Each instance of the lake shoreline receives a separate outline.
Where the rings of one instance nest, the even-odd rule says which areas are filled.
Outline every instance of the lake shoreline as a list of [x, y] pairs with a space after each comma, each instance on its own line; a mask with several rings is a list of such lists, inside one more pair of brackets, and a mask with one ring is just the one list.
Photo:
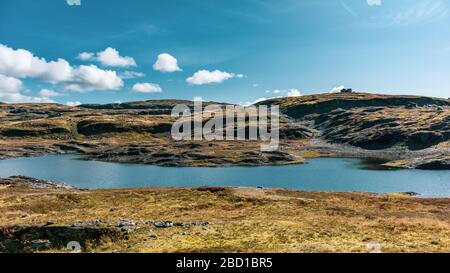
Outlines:
[[[269, 152], [260, 152], [257, 148], [257, 143], [252, 143], [256, 150], [248, 152], [250, 157], [237, 160], [218, 156], [213, 153], [204, 153], [195, 151], [190, 153], [186, 150], [181, 150], [176, 153], [161, 152], [154, 150], [156, 156], [152, 152], [153, 145], [138, 144], [119, 146], [111, 146], [107, 144], [92, 144], [72, 142], [64, 144], [49, 143], [45, 145], [31, 143], [19, 145], [11, 145], [11, 149], [4, 146], [0, 153], [0, 161], [14, 158], [29, 157], [37, 157], [49, 155], [80, 155], [80, 160], [132, 164], [141, 164], [165, 167], [246, 167], [277, 166], [303, 164], [310, 158], [355, 158], [370, 161], [373, 168], [386, 169], [416, 169], [439, 170], [450, 170], [450, 147], [430, 148], [417, 151], [411, 151], [404, 147], [396, 147], [380, 150], [367, 150], [349, 145], [329, 143], [320, 139], [312, 139], [299, 146], [295, 143], [283, 143], [279, 151]], [[205, 143], [178, 143], [183, 149], [191, 147], [196, 148], [202, 147]], [[256, 160], [255, 156], [264, 157], [266, 160]], [[241, 147], [249, 149], [245, 145]], [[174, 157], [177, 153], [179, 156]]]

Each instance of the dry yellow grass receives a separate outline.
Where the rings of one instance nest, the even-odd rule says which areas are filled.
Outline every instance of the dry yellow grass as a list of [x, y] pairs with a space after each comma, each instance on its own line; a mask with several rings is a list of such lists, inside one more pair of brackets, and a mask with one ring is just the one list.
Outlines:
[[[140, 228], [125, 239], [115, 241], [105, 238], [101, 245], [91, 245], [88, 250], [96, 252], [311, 252], [368, 252], [367, 243], [374, 241], [379, 242], [384, 252], [450, 252], [450, 199], [428, 199], [408, 198], [398, 195], [384, 196], [356, 193], [329, 193], [280, 190], [263, 190], [251, 188], [152, 189], [107, 190], [85, 191], [68, 191], [54, 190], [50, 191], [10, 188], [0, 188], [0, 226], [31, 225], [40, 225], [49, 220], [55, 221], [55, 226], [69, 226], [78, 221], [87, 222], [99, 219], [116, 224], [120, 217], [138, 221]], [[178, 227], [159, 229], [143, 224], [147, 221], [209, 221], [209, 227]], [[156, 233], [158, 237], [149, 236]]]

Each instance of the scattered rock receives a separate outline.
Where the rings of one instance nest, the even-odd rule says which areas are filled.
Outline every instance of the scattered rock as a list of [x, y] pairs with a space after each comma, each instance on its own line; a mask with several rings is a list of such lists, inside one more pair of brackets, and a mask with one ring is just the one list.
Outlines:
[[183, 227], [202, 226], [208, 226], [210, 222], [202, 221], [181, 222], [179, 221], [175, 222], [169, 221], [161, 221], [157, 222], [151, 221], [149, 221], [145, 224], [153, 226], [157, 228], [164, 228], [179, 227]]
[[128, 234], [136, 230], [137, 228], [137, 224], [135, 221], [131, 220], [120, 219], [116, 227], [120, 228], [120, 229], [123, 233]]
[[42, 251], [47, 250], [51, 248], [51, 242], [48, 240], [34, 240], [30, 242], [29, 241], [28, 247], [33, 251]]
[[169, 221], [164, 221], [162, 222], [155, 222], [153, 223], [154, 227], [159, 228], [168, 228], [173, 227], [173, 222]]
[[196, 226], [207, 226], [210, 224], [207, 222], [175, 222], [174, 225], [177, 226], [181, 227]]

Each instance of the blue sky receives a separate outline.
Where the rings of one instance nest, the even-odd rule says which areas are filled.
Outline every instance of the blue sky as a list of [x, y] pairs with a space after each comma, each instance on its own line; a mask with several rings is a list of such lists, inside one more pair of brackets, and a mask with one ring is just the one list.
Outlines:
[[271, 97], [328, 92], [336, 87], [345, 86], [356, 90], [390, 94], [412, 94], [450, 98], [450, 1], [444, 0], [188, 0], [134, 0], [130, 1], [116, 0], [3, 0], [0, 9], [0, 101], [79, 103], [103, 103], [168, 98], [192, 99], [197, 96], [207, 100], [243, 103]]

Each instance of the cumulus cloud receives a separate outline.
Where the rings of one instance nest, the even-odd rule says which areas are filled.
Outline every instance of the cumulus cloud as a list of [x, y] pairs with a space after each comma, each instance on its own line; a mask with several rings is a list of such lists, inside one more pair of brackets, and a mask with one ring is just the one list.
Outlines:
[[242, 78], [245, 76], [241, 74], [236, 74], [225, 72], [223, 72], [219, 70], [211, 71], [205, 70], [201, 70], [197, 72], [192, 76], [186, 79], [187, 83], [191, 85], [203, 85], [208, 84], [221, 83], [229, 79], [236, 78]]
[[0, 92], [3, 93], [15, 93], [20, 92], [23, 88], [23, 82], [18, 79], [12, 77], [8, 77], [0, 74]]
[[178, 62], [176, 58], [171, 55], [167, 53], [164, 53], [159, 55], [156, 62], [153, 66], [154, 70], [166, 73], [170, 73], [179, 71], [183, 70], [178, 66]]
[[70, 6], [80, 6], [81, 4], [81, 0], [66, 0], [67, 4]]
[[130, 57], [126, 56], [125, 57], [121, 56], [120, 56], [119, 52], [116, 49], [109, 47], [108, 48], [101, 52], [97, 52], [97, 59], [102, 65], [114, 67], [125, 67], [136, 66], [136, 63], [134, 59]]
[[88, 66], [82, 65], [75, 70], [73, 74], [72, 82], [66, 85], [64, 89], [71, 91], [85, 92], [97, 90], [116, 90], [124, 86], [123, 80], [117, 75], [117, 72], [109, 70], [103, 70], [94, 65], [90, 65]]
[[47, 61], [43, 58], [36, 57], [30, 51], [23, 49], [13, 49], [1, 44], [0, 45], [0, 74], [11, 77], [18, 78], [32, 78], [55, 84], [61, 84], [65, 85], [67, 90], [85, 91], [102, 90], [116, 90], [123, 87], [123, 81], [115, 71], [105, 70], [101, 69], [94, 65], [74, 67], [64, 59], [59, 59], [56, 61]]
[[11, 103], [54, 103], [51, 99], [46, 96], [41, 95], [38, 97], [27, 96], [21, 93], [24, 91], [24, 86], [22, 81], [18, 79], [0, 74], [0, 101]]
[[370, 6], [381, 6], [382, 2], [382, 0], [367, 0], [367, 4]]
[[162, 92], [162, 88], [157, 84], [149, 83], [137, 83], [133, 86], [132, 90], [135, 92], [144, 93], [160, 93]]
[[70, 101], [65, 103], [67, 104], [65, 105], [72, 107], [76, 107], [81, 105], [82, 103], [78, 101]]
[[15, 50], [0, 43], [0, 73], [8, 76], [22, 78], [39, 78], [45, 81], [55, 83], [69, 80], [72, 73], [72, 68], [68, 62], [63, 59], [59, 59], [56, 61], [47, 62], [44, 58], [35, 57], [31, 52], [23, 49], [19, 49]]
[[77, 59], [84, 61], [96, 61], [104, 66], [115, 67], [131, 67], [137, 65], [134, 58], [126, 56], [121, 56], [118, 50], [114, 48], [109, 47], [104, 50], [96, 53], [88, 52], [83, 52], [78, 55]]

